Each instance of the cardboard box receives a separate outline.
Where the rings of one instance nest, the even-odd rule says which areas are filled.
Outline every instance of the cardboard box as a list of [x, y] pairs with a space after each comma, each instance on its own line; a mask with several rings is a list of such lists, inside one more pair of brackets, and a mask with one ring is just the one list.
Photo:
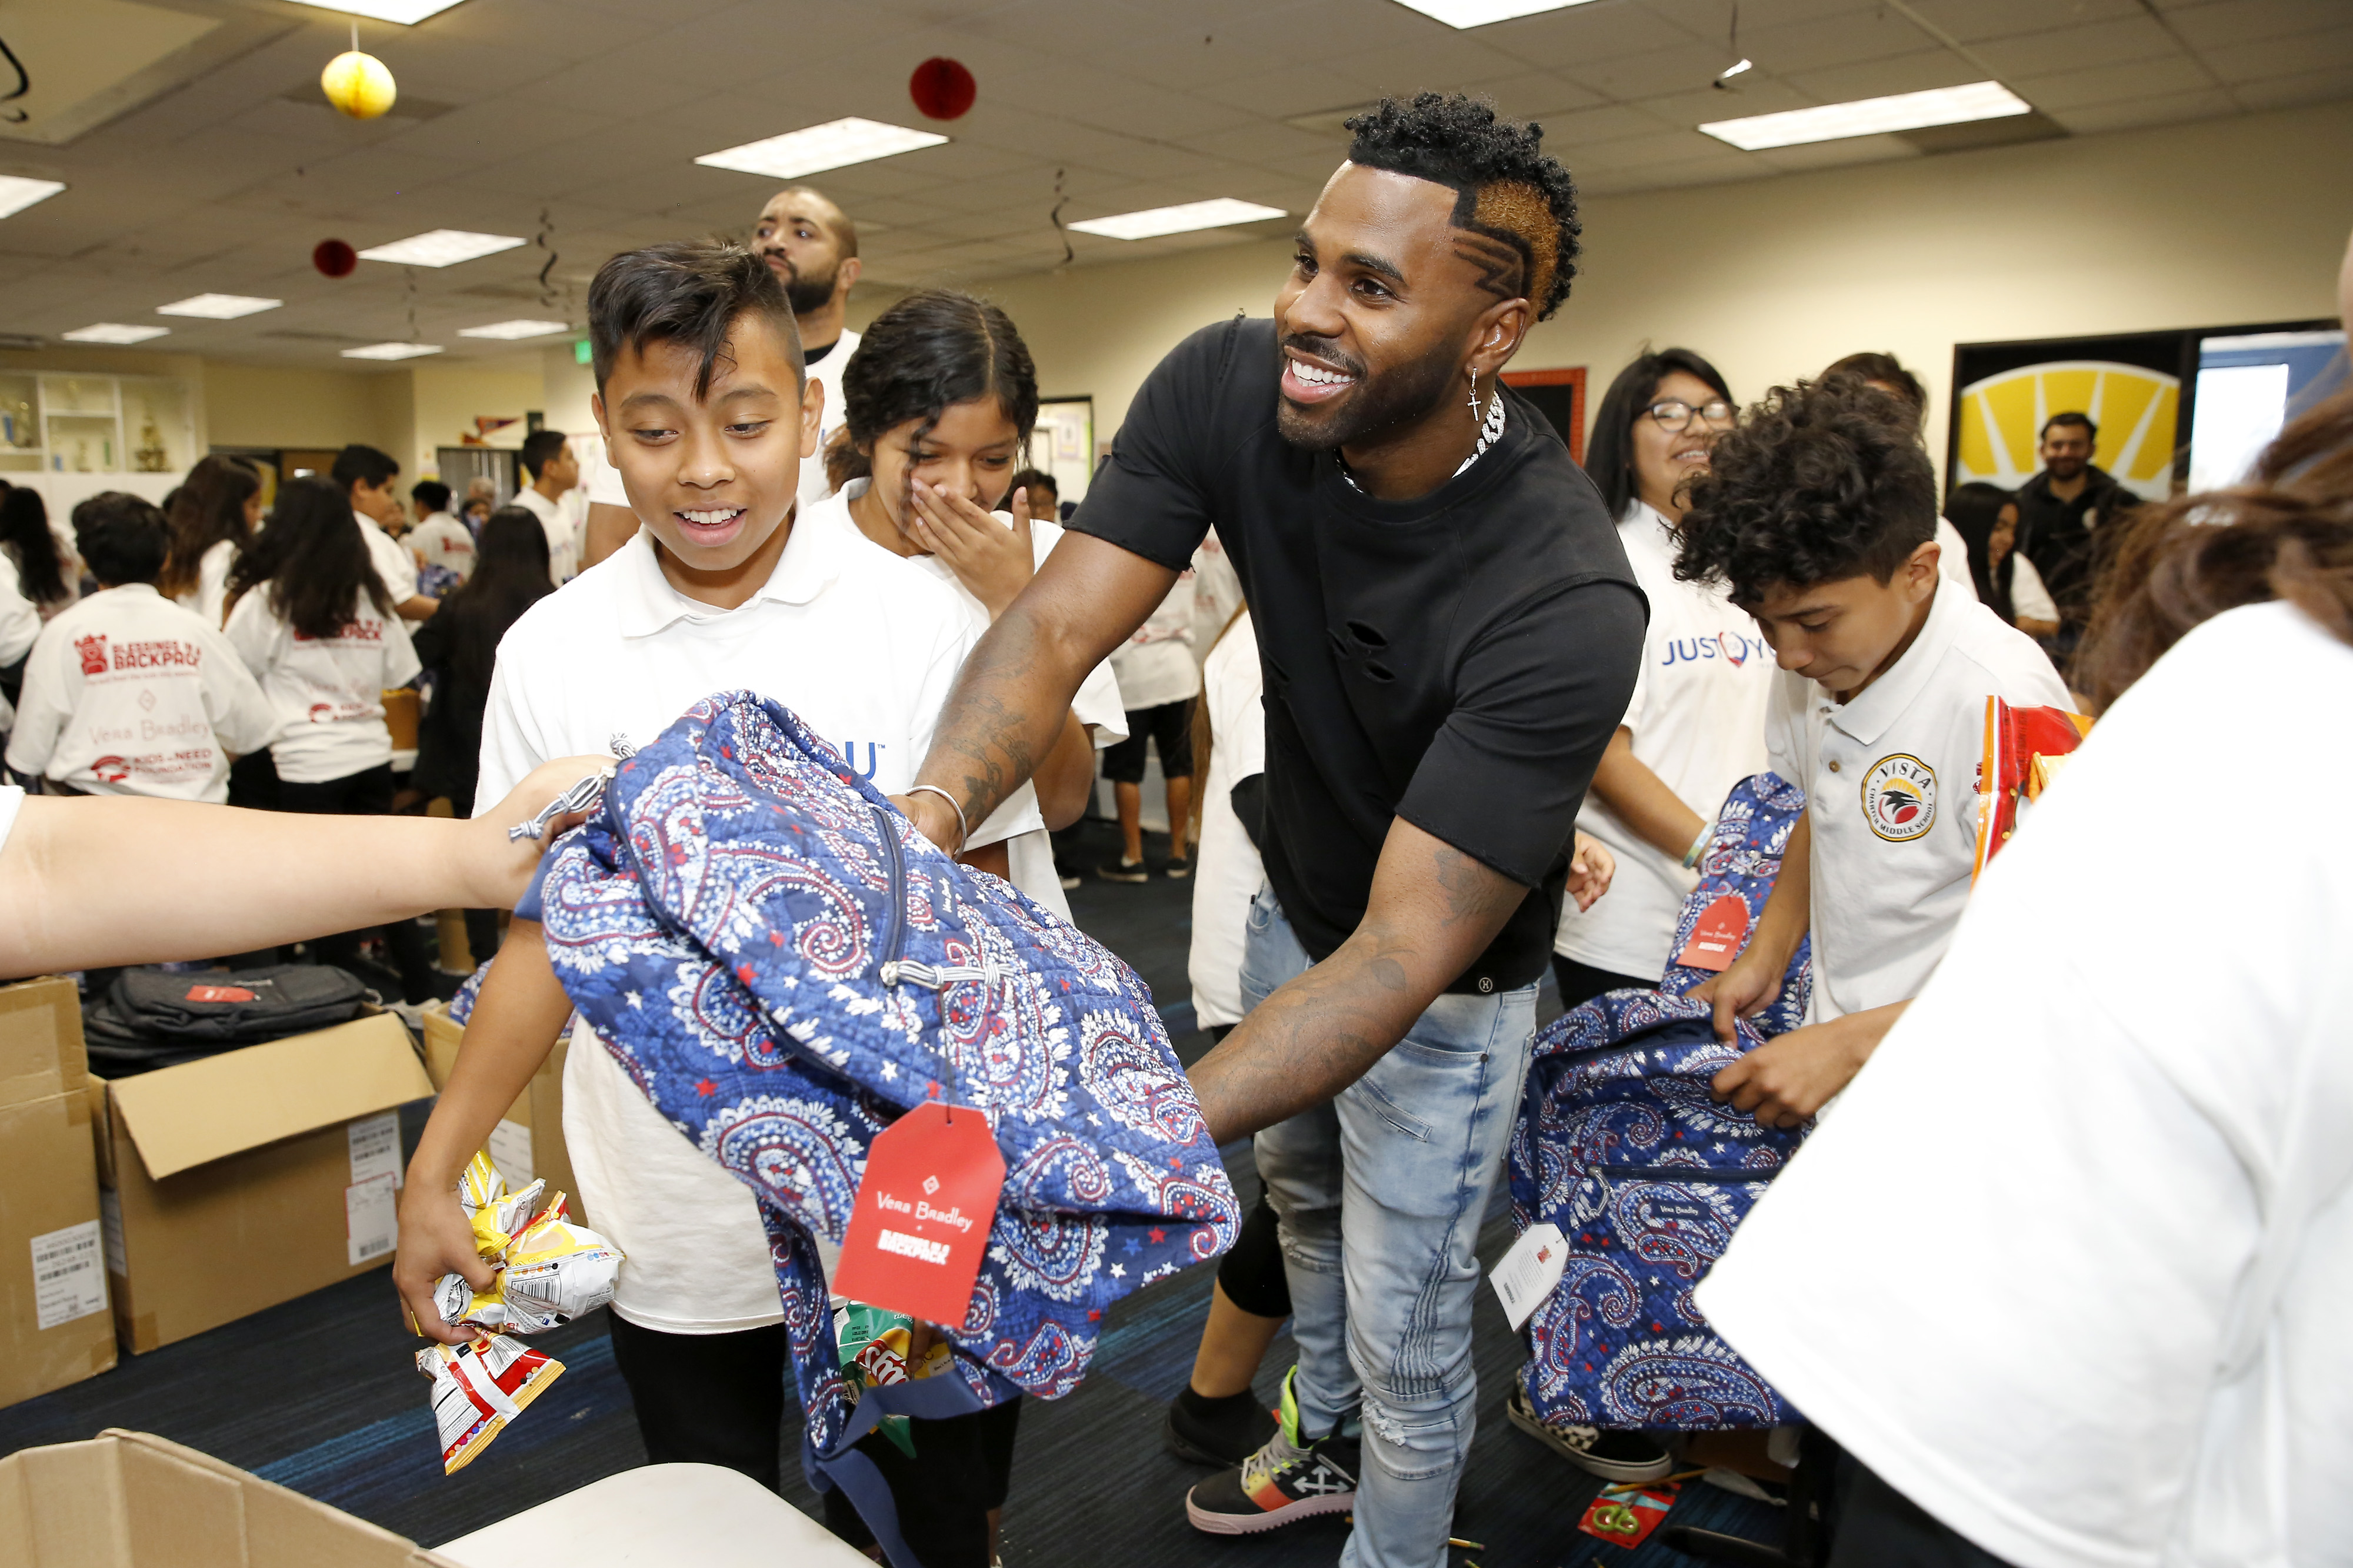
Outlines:
[[459, 1568], [451, 1561], [375, 1526], [182, 1446], [148, 1435], [111, 1428], [93, 1440], [18, 1450], [0, 1460], [0, 1562], [26, 1568]]
[[124, 1349], [140, 1354], [390, 1262], [396, 1243], [395, 1215], [402, 1166], [397, 1107], [433, 1092], [405, 1026], [390, 1014], [378, 1016], [111, 1082], [94, 1079], [105, 1248], [117, 1331]]
[[[532, 1179], [545, 1177], [550, 1189], [568, 1194], [567, 1212], [575, 1222], [593, 1226], [570, 1165], [563, 1133], [563, 1077], [569, 1044], [568, 1030], [493, 1131], [489, 1153], [512, 1190], [527, 1184]], [[436, 1092], [446, 1086], [464, 1036], [464, 1028], [448, 1016], [446, 1003], [434, 1002], [424, 1009], [424, 1040], [427, 1069]]]
[[117, 1360], [100, 1237], [100, 1207], [79, 999], [72, 981], [50, 978], [0, 988], [0, 1406], [11, 1405], [109, 1370]]
[[395, 752], [414, 752], [417, 749], [421, 712], [419, 693], [412, 689], [382, 690], [381, 699], [386, 725]]

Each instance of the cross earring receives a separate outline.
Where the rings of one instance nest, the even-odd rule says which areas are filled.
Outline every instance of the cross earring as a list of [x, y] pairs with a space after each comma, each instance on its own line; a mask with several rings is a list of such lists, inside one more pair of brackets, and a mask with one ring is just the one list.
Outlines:
[[1468, 405], [1476, 423], [1483, 417], [1477, 393], [1477, 373], [1474, 367], [1470, 370], [1470, 391]]

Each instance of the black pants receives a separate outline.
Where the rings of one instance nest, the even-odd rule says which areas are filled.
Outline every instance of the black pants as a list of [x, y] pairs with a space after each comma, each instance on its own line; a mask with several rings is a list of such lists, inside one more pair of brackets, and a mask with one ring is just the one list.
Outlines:
[[1850, 1455], [1841, 1455], [1838, 1461], [1835, 1483], [1835, 1528], [1827, 1568], [2010, 1568], [2006, 1562], [1980, 1549], [1917, 1507]]
[[1556, 952], [1551, 961], [1565, 1012], [1609, 991], [1626, 988], [1652, 989], [1658, 985], [1659, 976], [1647, 978], [1614, 973], [1589, 966]]
[[[723, 1334], [681, 1335], [649, 1330], [607, 1313], [616, 1363], [630, 1390], [649, 1463], [700, 1462], [732, 1468], [775, 1491], [780, 1485], [789, 1342], [783, 1324]], [[858, 1446], [881, 1469], [897, 1506], [901, 1534], [924, 1568], [988, 1568], [987, 1513], [1006, 1499], [1021, 1400], [979, 1412], [944, 1419], [911, 1422], [915, 1455], [911, 1460], [880, 1433], [871, 1434]], [[873, 1539], [843, 1493], [826, 1494], [826, 1523], [836, 1534], [862, 1548]]]
[[1146, 772], [1146, 741], [1157, 741], [1164, 779], [1189, 778], [1193, 771], [1191, 729], [1194, 699], [1188, 698], [1174, 702], [1125, 711], [1129, 736], [1101, 752], [1103, 776], [1117, 783], [1140, 784]]
[[[280, 810], [298, 814], [369, 816], [390, 815], [395, 790], [388, 763], [336, 779], [314, 783], [278, 780], [277, 794]], [[397, 968], [405, 1003], [420, 1004], [435, 998], [432, 967], [424, 937], [413, 921], [400, 921], [381, 929]], [[353, 969], [364, 931], [319, 936], [311, 943], [322, 962], [349, 970]]]

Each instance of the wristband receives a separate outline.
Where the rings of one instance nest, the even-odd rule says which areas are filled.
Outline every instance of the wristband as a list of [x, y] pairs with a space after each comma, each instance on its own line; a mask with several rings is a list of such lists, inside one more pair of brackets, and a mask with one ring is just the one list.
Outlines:
[[957, 843], [950, 852], [952, 854], [960, 851], [969, 834], [965, 810], [953, 795], [941, 787], [925, 784], [919, 784], [910, 787], [909, 795], [920, 793], [931, 793], [946, 801], [957, 816], [959, 834]]
[[1686, 868], [1694, 868], [1712, 843], [1715, 826], [1711, 823], [1704, 826], [1700, 832], [1683, 858], [1682, 864]]

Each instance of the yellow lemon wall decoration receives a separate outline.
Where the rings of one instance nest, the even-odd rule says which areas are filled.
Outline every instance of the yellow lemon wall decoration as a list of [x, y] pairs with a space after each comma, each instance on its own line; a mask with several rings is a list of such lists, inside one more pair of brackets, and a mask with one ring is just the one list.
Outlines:
[[2038, 433], [2049, 416], [2067, 410], [2086, 413], [2098, 426], [2094, 461], [2133, 491], [2151, 500], [2168, 495], [2177, 430], [2179, 384], [2175, 376], [2116, 362], [2066, 361], [2031, 365], [1987, 378], [1962, 389], [1954, 481], [1985, 480], [2013, 489], [2039, 470]]
[[397, 85], [388, 68], [376, 58], [355, 49], [338, 55], [325, 67], [321, 79], [322, 89], [330, 103], [341, 112], [353, 119], [367, 120], [382, 116], [395, 104]]

